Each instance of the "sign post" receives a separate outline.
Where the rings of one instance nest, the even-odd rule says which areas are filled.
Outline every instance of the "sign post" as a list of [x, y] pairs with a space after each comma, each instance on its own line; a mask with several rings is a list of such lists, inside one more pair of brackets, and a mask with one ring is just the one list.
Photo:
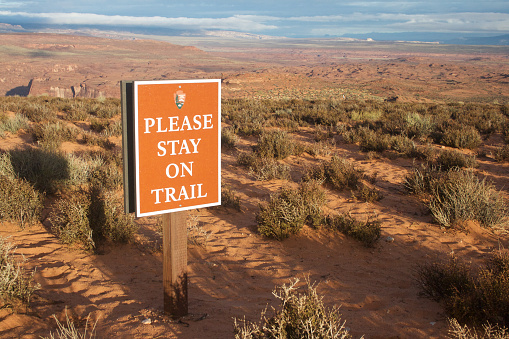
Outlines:
[[124, 181], [126, 213], [135, 212], [137, 217], [149, 216], [162, 214], [163, 222], [163, 265], [164, 311], [176, 319], [188, 313], [187, 285], [187, 241], [186, 210], [217, 205], [221, 205], [221, 180], [220, 145], [221, 103], [220, 80], [170, 80], [168, 81], [144, 81], [122, 82], [123, 145], [124, 149]]

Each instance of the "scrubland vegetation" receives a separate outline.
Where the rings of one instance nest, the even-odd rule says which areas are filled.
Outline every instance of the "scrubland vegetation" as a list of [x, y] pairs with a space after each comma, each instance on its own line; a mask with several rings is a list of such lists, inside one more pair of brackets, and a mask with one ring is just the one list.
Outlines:
[[[298, 233], [306, 226], [342, 233], [368, 247], [376, 247], [384, 226], [375, 214], [358, 221], [353, 215], [327, 208], [330, 194], [348, 194], [361, 203], [376, 204], [383, 202], [383, 193], [377, 188], [376, 178], [365, 174], [353, 160], [342, 157], [336, 150], [339, 144], [357, 145], [367, 159], [382, 158], [388, 161], [399, 158], [414, 159], [414, 165], [401, 185], [407, 199], [414, 199], [427, 207], [437, 227], [461, 231], [466, 222], [476, 222], [487, 229], [505, 229], [507, 221], [507, 204], [502, 191], [476, 170], [479, 156], [494, 162], [509, 161], [509, 105], [462, 103], [438, 104], [335, 100], [299, 101], [230, 100], [222, 102], [222, 150], [232, 152], [237, 157], [236, 165], [257, 181], [282, 180], [281, 188], [260, 204], [256, 215], [257, 231], [263, 236], [281, 241]], [[23, 134], [31, 140], [25, 147], [2, 152], [0, 156], [0, 219], [16, 221], [22, 228], [41, 220], [43, 207], [51, 209], [48, 218], [51, 230], [66, 244], [94, 252], [101, 243], [127, 243], [132, 241], [137, 228], [132, 217], [124, 214], [121, 199], [122, 161], [119, 149], [110, 138], [121, 135], [119, 101], [113, 99], [95, 100], [36, 97], [26, 98], [0, 98], [0, 136]], [[447, 314], [461, 323], [451, 322], [452, 333], [466, 333], [471, 330], [462, 326], [508, 326], [509, 261], [506, 252], [494, 252], [483, 268], [470, 269], [456, 257], [445, 263], [431, 263], [418, 267], [417, 279], [425, 295], [443, 303]], [[281, 300], [282, 308], [267, 318], [264, 312], [261, 323], [235, 323], [236, 338], [299, 338], [304, 337], [345, 338], [349, 336], [336, 309], [326, 310], [313, 285], [309, 285], [306, 292], [298, 294], [295, 281], [276, 289], [274, 296]], [[242, 211], [242, 201], [226, 182], [222, 191], [223, 204], [235, 213]], [[503, 140], [488, 153], [479, 152], [479, 147], [491, 136]], [[296, 168], [286, 160], [305, 156], [314, 158], [311, 166]], [[64, 152], [61, 145], [66, 142], [90, 146], [90, 151]], [[26, 301], [27, 292], [13, 292]], [[250, 141], [249, 147], [240, 147], [239, 142]]]

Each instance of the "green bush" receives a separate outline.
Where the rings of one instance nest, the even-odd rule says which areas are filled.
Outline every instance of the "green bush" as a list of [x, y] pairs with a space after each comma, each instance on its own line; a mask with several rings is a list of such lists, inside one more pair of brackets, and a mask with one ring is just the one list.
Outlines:
[[509, 256], [507, 252], [498, 251], [491, 254], [484, 265], [477, 269], [473, 269], [462, 263], [456, 258], [452, 257], [449, 261], [429, 263], [419, 266], [416, 272], [416, 277], [424, 295], [443, 303], [447, 315], [464, 323], [468, 323], [478, 326], [487, 323], [507, 327], [509, 323], [509, 296], [507, 292], [509, 288]]
[[356, 189], [360, 179], [362, 178], [362, 172], [356, 169], [352, 163], [345, 159], [334, 155], [329, 162], [324, 162], [307, 170], [303, 178], [304, 181], [313, 180], [317, 180], [320, 182], [324, 182], [330, 185], [334, 188], [340, 190], [347, 188]]
[[363, 243], [367, 247], [373, 247], [381, 236], [381, 224], [380, 220], [368, 218], [365, 222], [357, 220], [348, 214], [339, 214], [341, 215], [329, 216], [327, 218], [327, 223], [332, 229], [337, 230]]
[[265, 311], [262, 314], [260, 323], [255, 323], [234, 319], [234, 334], [236, 339], [285, 339], [298, 338], [309, 339], [313, 338], [334, 339], [344, 339], [351, 338], [349, 331], [345, 326], [345, 322], [341, 320], [341, 315], [337, 306], [329, 309], [323, 304], [323, 297], [319, 296], [316, 290], [316, 286], [307, 281], [307, 285], [301, 288], [298, 287], [299, 279], [294, 279], [287, 285], [284, 284], [273, 291], [273, 295], [280, 301], [280, 305], [279, 309], [273, 308], [273, 315], [267, 319]]
[[40, 287], [34, 283], [33, 278], [35, 271], [29, 273], [22, 267], [22, 263], [16, 260], [15, 255], [15, 249], [12, 243], [8, 242], [6, 238], [0, 236], [0, 307], [2, 308], [15, 306], [16, 302], [18, 301], [26, 305], [28, 305], [33, 294]]
[[33, 186], [25, 180], [0, 174], [0, 220], [9, 220], [18, 222], [23, 229], [27, 225], [32, 224], [40, 220], [43, 207], [44, 195], [35, 190]]

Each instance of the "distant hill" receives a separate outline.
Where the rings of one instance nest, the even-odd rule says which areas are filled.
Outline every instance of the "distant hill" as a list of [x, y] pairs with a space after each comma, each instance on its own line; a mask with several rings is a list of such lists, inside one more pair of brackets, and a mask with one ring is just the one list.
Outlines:
[[449, 44], [473, 45], [509, 45], [509, 35], [504, 35], [489, 37], [463, 37], [444, 41], [444, 43]]

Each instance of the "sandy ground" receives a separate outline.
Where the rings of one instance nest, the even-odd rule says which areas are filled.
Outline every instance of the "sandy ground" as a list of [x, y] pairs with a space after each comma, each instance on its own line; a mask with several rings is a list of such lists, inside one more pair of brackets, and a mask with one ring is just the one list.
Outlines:
[[[177, 322], [163, 316], [162, 268], [161, 238], [158, 217], [137, 219], [141, 228], [135, 244], [108, 248], [99, 256], [62, 246], [48, 230], [47, 221], [22, 231], [15, 225], [5, 222], [0, 229], [0, 236], [6, 236], [18, 246], [17, 252], [27, 259], [27, 267], [38, 269], [34, 280], [41, 285], [28, 311], [15, 314], [8, 309], [0, 310], [0, 332], [3, 337], [37, 338], [55, 327], [53, 314], [64, 320], [66, 311], [82, 327], [89, 314], [91, 322], [97, 322], [97, 336], [107, 338], [232, 338], [233, 317], [257, 321], [262, 310], [277, 305], [270, 291], [296, 277], [318, 283], [318, 289], [327, 305], [341, 305], [341, 311], [354, 337], [377, 338], [443, 338], [447, 331], [446, 319], [439, 304], [419, 296], [419, 287], [414, 278], [415, 268], [421, 263], [445, 258], [452, 253], [475, 264], [486, 254], [497, 248], [509, 246], [507, 237], [470, 225], [466, 232], [446, 232], [434, 224], [424, 205], [414, 197], [405, 194], [401, 181], [413, 164], [409, 159], [366, 159], [356, 146], [340, 144], [336, 152], [351, 160], [368, 175], [377, 174], [376, 186], [385, 196], [380, 202], [369, 204], [356, 201], [349, 192], [328, 191], [328, 210], [349, 213], [360, 219], [375, 215], [382, 221], [383, 235], [375, 248], [370, 249], [338, 233], [307, 228], [300, 234], [281, 242], [266, 239], [257, 234], [255, 218], [259, 203], [280, 187], [292, 183], [279, 181], [257, 182], [243, 169], [235, 165], [236, 155], [250, 144], [244, 140], [238, 150], [222, 152], [223, 178], [236, 192], [242, 203], [242, 212], [219, 208], [200, 209], [189, 212], [189, 217], [210, 234], [201, 245], [189, 245], [188, 255], [189, 291], [189, 315]], [[509, 187], [508, 166], [485, 158], [478, 169], [496, 180], [497, 187]], [[307, 155], [299, 157], [290, 157], [286, 161], [296, 167], [318, 161]], [[151, 324], [141, 323], [147, 318], [151, 319]], [[395, 241], [386, 241], [390, 235]]]
[[[277, 180], [261, 183], [235, 164], [238, 153], [247, 150], [254, 140], [242, 139], [237, 150], [227, 150], [222, 153], [222, 177], [241, 199], [242, 212], [221, 208], [201, 209], [188, 213], [209, 235], [202, 245], [189, 244], [188, 253], [189, 295], [189, 316], [174, 322], [163, 315], [161, 236], [158, 217], [137, 219], [140, 229], [135, 244], [108, 248], [101, 255], [87, 253], [63, 246], [49, 230], [48, 220], [24, 230], [10, 223], [1, 223], [0, 236], [6, 236], [17, 245], [17, 253], [26, 257], [26, 268], [37, 268], [35, 281], [41, 285], [29, 309], [14, 314], [10, 309], [0, 309], [0, 338], [40, 338], [56, 328], [52, 314], [65, 321], [65, 310], [81, 329], [89, 315], [99, 338], [229, 338], [233, 336], [233, 317], [258, 321], [263, 310], [277, 304], [271, 293], [273, 289], [295, 277], [316, 282], [327, 306], [338, 305], [354, 338], [444, 338], [447, 333], [447, 321], [440, 305], [421, 296], [413, 274], [418, 264], [446, 258], [453, 252], [467, 262], [480, 263], [486, 254], [501, 247], [509, 248], [509, 236], [468, 225], [466, 232], [444, 231], [434, 224], [424, 204], [404, 191], [402, 182], [412, 166], [412, 160], [399, 158], [367, 159], [357, 146], [339, 142], [334, 152], [351, 160], [368, 175], [377, 177], [375, 185], [385, 197], [377, 203], [364, 203], [354, 200], [350, 192], [328, 191], [328, 212], [349, 212], [360, 220], [376, 215], [382, 222], [382, 238], [372, 250], [341, 234], [307, 228], [300, 234], [282, 242], [266, 239], [257, 234], [255, 217], [259, 204], [282, 186], [296, 184]], [[116, 95], [116, 79], [129, 77], [129, 71], [116, 72], [120, 64], [131, 65], [133, 77], [168, 78], [186, 75], [209, 76], [234, 67], [225, 77], [224, 93], [230, 97], [259, 94], [263, 97], [281, 97], [300, 94], [319, 89], [320, 95], [329, 89], [333, 95], [350, 94], [356, 98], [397, 95], [406, 99], [430, 101], [438, 92], [442, 98], [488, 94], [491, 98], [507, 96], [507, 64], [500, 55], [474, 61], [468, 56], [446, 56], [442, 63], [439, 55], [430, 56], [416, 55], [394, 64], [398, 56], [383, 58], [387, 51], [372, 53], [373, 60], [358, 61], [359, 55], [349, 54], [351, 59], [339, 66], [311, 52], [298, 57], [286, 50], [290, 66], [267, 66], [268, 51], [257, 53], [258, 60], [243, 63], [241, 54], [234, 63], [230, 63], [233, 52], [211, 56], [191, 48], [180, 48], [169, 62], [163, 56], [173, 50], [161, 42], [140, 44], [135, 50], [146, 58], [111, 58], [101, 64], [100, 51], [105, 50], [118, 56], [119, 50], [135, 51], [133, 42], [111, 42], [108, 46], [105, 39], [74, 38], [57, 51], [54, 43], [59, 37], [45, 37], [47, 45], [35, 44], [27, 36], [17, 40], [18, 46], [46, 51], [52, 58], [40, 58], [33, 62], [11, 60], [0, 65], [10, 69], [2, 84], [5, 91], [25, 84], [32, 78], [36, 78], [39, 87], [60, 77], [66, 88], [84, 81], [102, 91]], [[486, 176], [508, 198], [509, 163], [497, 163], [490, 157], [479, 157], [478, 173]], [[0, 150], [4, 151], [32, 142], [30, 136], [21, 134], [0, 139]], [[295, 169], [291, 176], [298, 176], [297, 170], [320, 159], [307, 155], [285, 159]], [[76, 67], [53, 72], [50, 64], [67, 65], [69, 53], [74, 53]], [[487, 154], [500, 139], [488, 139], [481, 149]], [[162, 51], [149, 65], [149, 51], [159, 45]], [[89, 52], [94, 49], [91, 61], [75, 50]], [[311, 133], [305, 131], [298, 138], [310, 142]], [[171, 64], [173, 68], [162, 76], [161, 69]], [[332, 59], [341, 51], [328, 50]], [[204, 60], [208, 60], [202, 68], [195, 66]], [[151, 319], [151, 324], [143, 324], [144, 319]], [[98, 64], [92, 69], [88, 61]], [[356, 75], [360, 85], [355, 87]]]

